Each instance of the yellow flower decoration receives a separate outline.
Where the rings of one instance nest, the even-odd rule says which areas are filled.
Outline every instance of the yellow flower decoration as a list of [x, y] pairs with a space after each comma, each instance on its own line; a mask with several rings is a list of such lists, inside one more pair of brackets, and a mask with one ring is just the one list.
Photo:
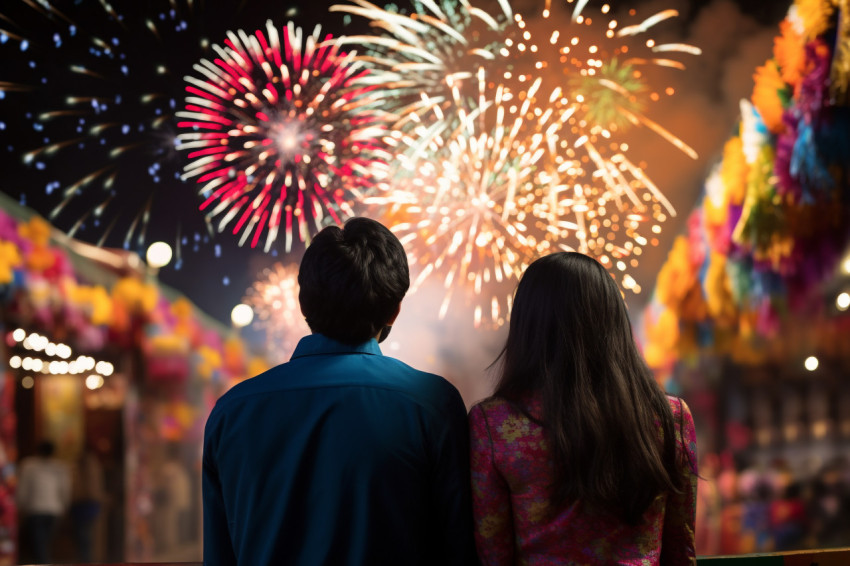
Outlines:
[[657, 281], [656, 294], [660, 303], [670, 308], [678, 310], [688, 292], [694, 284], [696, 275], [693, 268], [690, 264], [690, 244], [686, 236], [678, 236], [674, 242], [673, 247], [659, 273]]
[[50, 236], [50, 225], [40, 217], [34, 216], [27, 222], [22, 223], [18, 225], [18, 232], [21, 237], [31, 242], [37, 246], [47, 246]]
[[124, 305], [127, 310], [135, 314], [149, 314], [155, 309], [158, 298], [158, 291], [154, 285], [144, 283], [136, 278], [126, 277], [119, 280], [113, 288], [112, 292], [115, 300]]
[[191, 302], [184, 297], [180, 297], [171, 304], [170, 308], [171, 312], [177, 319], [182, 320], [188, 319], [192, 316], [193, 310], [193, 306]]
[[675, 360], [675, 349], [679, 339], [679, 320], [675, 312], [670, 309], [664, 309], [660, 314], [655, 322], [647, 324], [646, 333], [647, 343], [644, 349], [644, 356], [647, 363], [652, 369], [660, 369], [665, 367]]
[[726, 194], [729, 202], [734, 205], [740, 205], [743, 201], [746, 194], [747, 180], [749, 169], [743, 149], [743, 143], [739, 135], [729, 139], [724, 146], [722, 163], [721, 168], [721, 177], [726, 190]]
[[112, 322], [113, 314], [113, 303], [108, 293], [104, 287], [100, 286], [90, 286], [70, 284], [67, 290], [70, 302], [77, 305], [82, 308], [87, 315], [91, 323], [95, 325], [107, 325]]
[[190, 348], [188, 343], [184, 337], [174, 334], [169, 333], [156, 335], [150, 338], [148, 342], [150, 349], [157, 354], [164, 355], [184, 354], [188, 352]]
[[0, 284], [7, 284], [11, 282], [13, 278], [13, 269], [20, 266], [22, 262], [20, 251], [16, 245], [12, 242], [0, 240]]
[[834, 11], [835, 2], [831, 0], [796, 0], [794, 6], [797, 16], [802, 23], [803, 33], [806, 40], [811, 40], [821, 35], [829, 29], [830, 25], [830, 19]]
[[200, 361], [196, 367], [196, 370], [198, 374], [202, 379], [207, 380], [211, 379], [213, 372], [222, 367], [222, 355], [216, 350], [205, 345], [201, 345], [197, 350], [197, 354], [200, 358]]
[[806, 58], [803, 37], [796, 31], [792, 22], [785, 20], [780, 23], [781, 35], [774, 39], [773, 53], [780, 70], [783, 81], [793, 86], [798, 83], [805, 68]]
[[762, 66], [757, 68], [753, 78], [755, 82], [752, 97], [752, 101], [770, 132], [776, 134], [781, 133], [785, 129], [782, 117], [784, 109], [782, 101], [779, 95], [779, 91], [785, 89], [787, 85], [783, 79], [776, 61], [770, 60]]
[[260, 357], [252, 357], [249, 362], [247, 372], [249, 376], [256, 376], [263, 373], [271, 368], [267, 360]]
[[706, 295], [706, 303], [709, 314], [719, 325], [726, 326], [734, 323], [737, 315], [737, 309], [735, 305], [730, 279], [726, 270], [727, 258], [723, 254], [712, 252], [704, 283]]
[[56, 260], [55, 254], [49, 247], [41, 245], [35, 245], [26, 255], [26, 264], [28, 269], [34, 272], [40, 273], [52, 268]]

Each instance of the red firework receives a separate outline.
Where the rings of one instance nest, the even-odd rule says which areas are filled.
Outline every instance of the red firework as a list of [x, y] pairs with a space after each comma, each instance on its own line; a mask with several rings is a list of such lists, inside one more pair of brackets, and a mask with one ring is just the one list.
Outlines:
[[360, 198], [361, 191], [381, 185], [386, 177], [388, 155], [381, 141], [387, 122], [374, 86], [366, 82], [367, 72], [351, 53], [341, 53], [338, 44], [329, 35], [320, 41], [320, 25], [307, 37], [291, 23], [280, 32], [268, 21], [266, 33], [229, 32], [224, 46], [213, 46], [218, 58], [202, 61], [193, 67], [199, 76], [187, 76], [185, 110], [177, 113], [181, 119], [178, 149], [188, 151], [189, 163], [184, 170], [183, 179], [196, 178], [205, 199], [199, 208], [216, 221], [221, 232], [233, 221], [232, 234], [241, 233], [240, 246], [250, 239], [253, 248], [266, 233], [265, 251], [269, 250], [283, 228], [288, 252], [296, 229], [301, 242], [309, 238], [313, 223], [316, 231], [331, 222], [339, 224], [353, 214], [349, 200]]

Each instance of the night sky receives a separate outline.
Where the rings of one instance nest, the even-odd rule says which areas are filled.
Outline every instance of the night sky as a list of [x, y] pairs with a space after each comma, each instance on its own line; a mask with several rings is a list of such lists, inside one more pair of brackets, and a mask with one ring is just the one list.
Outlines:
[[[340, 14], [326, 11], [331, 2], [273, 3], [262, 0], [204, 0], [188, 10], [185, 0], [172, 0], [177, 9], [171, 16], [168, 0], [114, 1], [116, 19], [93, 0], [54, 1], [58, 14], [35, 9], [22, 0], [4, 0], [0, 9], [0, 105], [0, 153], [3, 165], [0, 190], [47, 217], [62, 200], [65, 188], [92, 174], [94, 178], [50, 221], [88, 242], [143, 251], [152, 241], [163, 240], [179, 248], [179, 259], [160, 271], [161, 281], [185, 293], [201, 308], [224, 323], [260, 270], [276, 261], [297, 262], [303, 247], [298, 245], [289, 255], [278, 249], [270, 254], [237, 246], [237, 238], [228, 233], [208, 235], [194, 182], [178, 180], [186, 159], [173, 148], [176, 131], [171, 114], [182, 103], [185, 83], [182, 79], [209, 50], [209, 43], [220, 43], [229, 29], [255, 30], [269, 18], [279, 26], [290, 20], [310, 31], [319, 22], [328, 33], [365, 32], [362, 20], [350, 23]], [[671, 80], [678, 92], [652, 116], [700, 152], [696, 162], [674, 152], [662, 141], [648, 137], [634, 142], [646, 156], [648, 172], [679, 211], [679, 216], [666, 223], [659, 247], [645, 250], [637, 276], [646, 291], [628, 300], [635, 310], [648, 299], [656, 273], [700, 193], [701, 183], [735, 125], [739, 98], [750, 96], [753, 70], [770, 55], [772, 37], [790, 2], [743, 0], [689, 1], [655, 0], [643, 2], [610, 2], [614, 13], [635, 7], [642, 17], [673, 6], [681, 16], [658, 28], [656, 35], [674, 41], [685, 41], [701, 47], [704, 55], [688, 60], [688, 68]], [[436, 305], [428, 305], [428, 290], [410, 306], [409, 324], [421, 329], [450, 323], [418, 320], [419, 316], [432, 317]], [[542, 1], [516, 0], [511, 6], [528, 16], [541, 8]], [[60, 149], [23, 159], [29, 151], [62, 141]], [[134, 220], [149, 208], [151, 220], [143, 234]], [[472, 330], [468, 320], [455, 324], [461, 335]], [[88, 133], [95, 123], [103, 128], [94, 137]], [[445, 348], [436, 349], [450, 361], [454, 355]], [[496, 3], [481, 1], [472, 4], [487, 9]], [[105, 202], [101, 216], [96, 218], [95, 209]], [[113, 176], [112, 184], [104, 188], [104, 180]]]

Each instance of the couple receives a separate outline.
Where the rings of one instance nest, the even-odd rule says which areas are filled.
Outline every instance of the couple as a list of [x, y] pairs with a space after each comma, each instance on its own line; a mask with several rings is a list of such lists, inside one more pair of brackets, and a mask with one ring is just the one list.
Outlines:
[[329, 565], [396, 566], [419, 565], [690, 564], [694, 563], [694, 525], [696, 485], [695, 437], [692, 418], [684, 401], [664, 396], [637, 350], [622, 297], [612, 278], [598, 262], [578, 253], [557, 253], [537, 259], [526, 271], [516, 291], [507, 342], [499, 359], [499, 377], [494, 396], [474, 406], [468, 417], [457, 389], [440, 377], [418, 371], [381, 353], [378, 343], [388, 335], [409, 285], [407, 258], [401, 244], [389, 230], [371, 219], [355, 218], [340, 227], [325, 227], [306, 250], [298, 273], [301, 309], [313, 333], [300, 341], [290, 361], [238, 385], [219, 399], [206, 424], [203, 459], [204, 565]]

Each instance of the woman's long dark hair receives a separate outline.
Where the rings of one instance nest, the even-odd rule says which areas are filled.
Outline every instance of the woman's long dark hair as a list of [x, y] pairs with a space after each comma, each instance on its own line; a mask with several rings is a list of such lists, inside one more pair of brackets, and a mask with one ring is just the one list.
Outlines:
[[501, 361], [501, 374], [494, 395], [519, 404], [532, 393], [542, 400], [542, 418], [554, 464], [554, 476], [550, 491], [551, 510], [578, 499], [614, 512], [630, 525], [637, 522], [657, 495], [668, 490], [678, 491], [682, 486], [677, 470], [674, 419], [666, 397], [637, 349], [624, 301], [614, 280], [598, 262], [580, 253], [558, 252], [538, 259], [527, 268], [516, 290], [507, 341], [497, 361]]

